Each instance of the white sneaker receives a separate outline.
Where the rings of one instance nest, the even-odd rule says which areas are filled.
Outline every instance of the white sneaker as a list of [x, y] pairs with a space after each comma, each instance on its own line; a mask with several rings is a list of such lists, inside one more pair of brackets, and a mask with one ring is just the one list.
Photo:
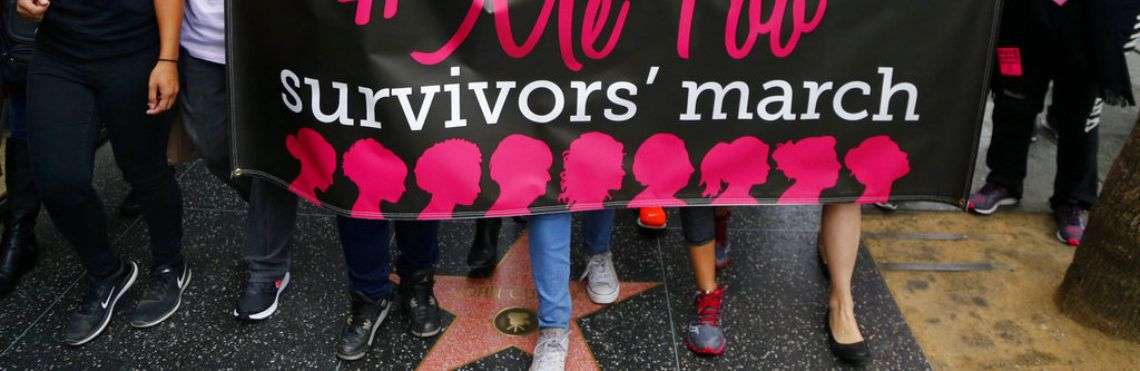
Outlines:
[[533, 360], [530, 369], [532, 371], [561, 371], [565, 370], [565, 362], [568, 352], [568, 330], [559, 328], [550, 328], [540, 330], [539, 339], [535, 348]]
[[620, 283], [615, 270], [612, 260], [612, 252], [608, 251], [590, 256], [587, 266], [581, 280], [587, 280], [587, 292], [592, 302], [599, 304], [609, 304], [614, 302], [618, 298], [620, 290]]

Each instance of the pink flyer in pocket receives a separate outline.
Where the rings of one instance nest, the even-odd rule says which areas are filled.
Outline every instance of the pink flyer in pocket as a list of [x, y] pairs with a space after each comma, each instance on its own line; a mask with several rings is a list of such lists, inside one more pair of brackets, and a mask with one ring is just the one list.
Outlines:
[[999, 66], [999, 70], [1002, 76], [1019, 77], [1023, 75], [1023, 71], [1021, 62], [1020, 49], [1015, 47], [1002, 47], [997, 49], [997, 54]]

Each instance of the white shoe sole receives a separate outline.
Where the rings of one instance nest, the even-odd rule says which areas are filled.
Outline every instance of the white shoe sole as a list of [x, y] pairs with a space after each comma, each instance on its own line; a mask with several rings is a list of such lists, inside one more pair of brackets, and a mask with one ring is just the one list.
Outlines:
[[660, 226], [650, 226], [645, 224], [639, 219], [638, 218], [637, 224], [642, 228], [650, 230], [663, 230], [667, 228], [667, 223]]
[[996, 212], [999, 207], [1004, 206], [1008, 206], [1015, 205], [1019, 203], [1018, 199], [1011, 198], [1007, 198], [999, 201], [992, 207], [987, 209], [981, 209], [975, 208], [970, 210], [977, 214], [984, 215], [991, 215]]
[[170, 318], [180, 307], [182, 295], [191, 282], [192, 276], [192, 272], [188, 266], [186, 268], [186, 276], [183, 285], [180, 289], [178, 299], [175, 306], [168, 312], [155, 321], [145, 324], [139, 325], [131, 324], [133, 327], [142, 329], [152, 327], [161, 323]]
[[596, 293], [592, 291], [587, 287], [587, 293], [590, 299], [593, 303], [602, 305], [614, 303], [620, 295], [620, 285], [619, 288], [614, 290], [612, 293]]
[[[286, 273], [282, 280], [281, 287], [278, 288], [273, 302], [270, 307], [260, 312], [249, 315], [248, 318], [243, 318], [252, 321], [258, 321], [266, 319], [275, 313], [278, 307], [279, 299], [281, 295], [285, 290], [287, 288], [290, 281], [290, 273], [286, 272]], [[241, 317], [235, 308], [233, 315], [236, 317], [241, 318]]]
[[365, 357], [373, 343], [377, 331], [386, 318], [393, 304], [389, 301], [388, 305], [384, 309], [378, 316], [369, 336], [368, 345], [369, 349], [357, 355], [343, 355], [338, 351], [336, 355], [339, 358], [346, 361], [354, 361]]
[[107, 315], [97, 330], [87, 337], [77, 342], [68, 342], [67, 344], [71, 346], [80, 346], [89, 342], [100, 335], [106, 328], [113, 316], [115, 307], [120, 298], [132, 287], [136, 280], [138, 275], [138, 269], [136, 264], [132, 261], [128, 263], [131, 265], [131, 274], [127, 282], [119, 292], [109, 306], [108, 314]]
[[1062, 232], [1058, 230], [1055, 234], [1056, 237], [1058, 241], [1067, 246], [1074, 247], [1079, 247], [1079, 242], [1076, 246], [1069, 244], [1069, 242], [1062, 237], [1061, 233]]

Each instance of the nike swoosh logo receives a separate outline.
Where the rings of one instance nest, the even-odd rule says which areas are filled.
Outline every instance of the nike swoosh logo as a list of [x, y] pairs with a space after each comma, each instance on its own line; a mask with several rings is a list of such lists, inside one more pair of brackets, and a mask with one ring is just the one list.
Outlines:
[[115, 289], [113, 288], [105, 301], [101, 303], [101, 307], [105, 310], [108, 306], [115, 293]]

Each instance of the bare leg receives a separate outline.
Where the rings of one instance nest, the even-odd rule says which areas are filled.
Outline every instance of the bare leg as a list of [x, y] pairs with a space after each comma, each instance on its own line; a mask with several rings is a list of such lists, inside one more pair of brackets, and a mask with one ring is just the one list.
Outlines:
[[861, 234], [861, 209], [859, 204], [838, 204], [823, 206], [820, 239], [820, 246], [831, 278], [829, 308], [829, 318], [832, 335], [840, 344], [850, 344], [860, 342], [864, 339], [859, 330], [854, 313], [854, 304], [852, 292], [852, 277], [857, 257]]
[[717, 289], [716, 274], [715, 240], [701, 245], [691, 245], [689, 249], [691, 266], [694, 273], [694, 277], [699, 290], [704, 293], [709, 293]]

